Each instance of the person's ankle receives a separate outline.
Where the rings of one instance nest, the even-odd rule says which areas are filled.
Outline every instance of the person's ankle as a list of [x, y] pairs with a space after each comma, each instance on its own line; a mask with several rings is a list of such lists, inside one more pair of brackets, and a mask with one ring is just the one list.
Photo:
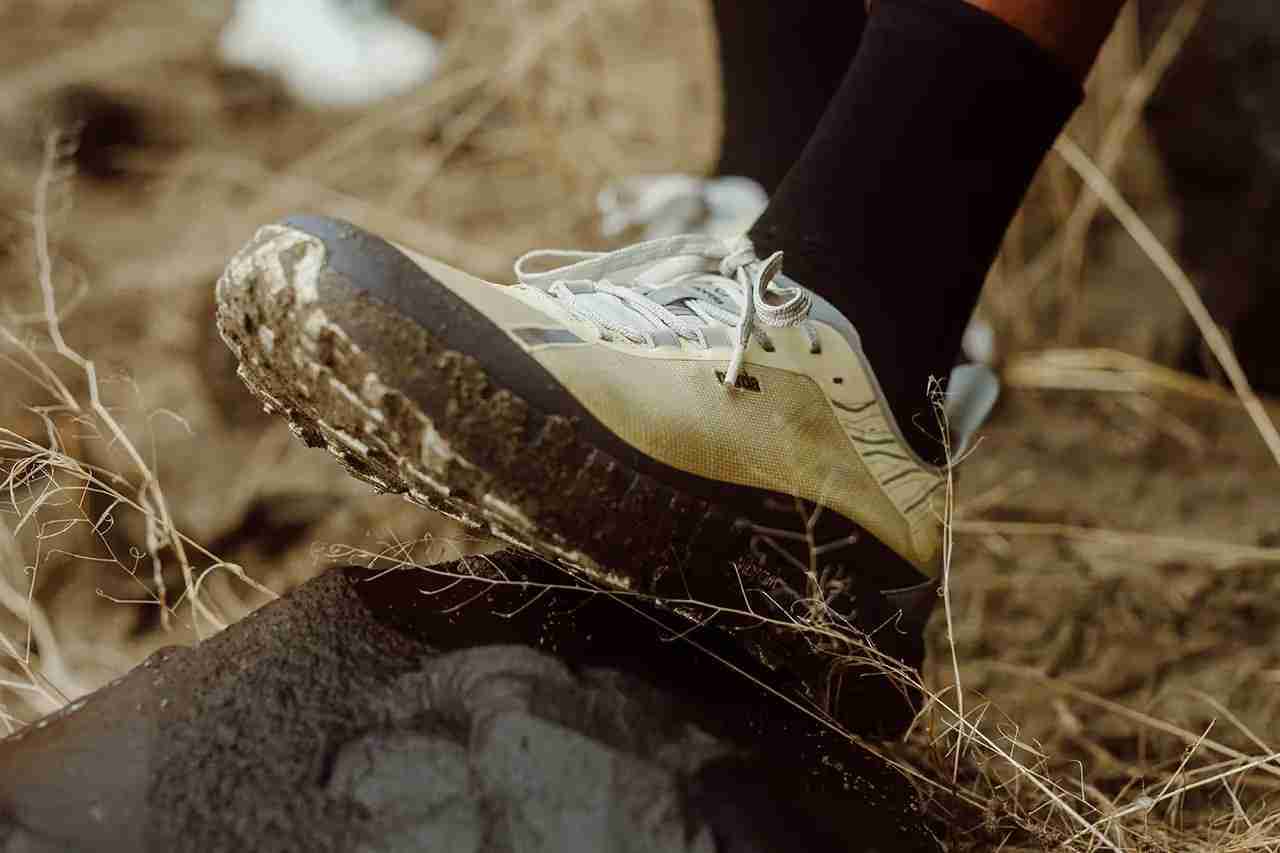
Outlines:
[[[876, 302], [860, 300], [856, 306], [839, 296], [851, 287], [851, 280], [865, 276], [866, 272], [842, 267], [839, 260], [844, 253], [818, 236], [806, 236], [803, 231], [782, 228], [769, 220], [767, 212], [748, 233], [759, 255], [780, 251], [784, 253], [782, 274], [831, 302], [857, 329], [863, 351], [905, 441], [921, 459], [935, 465], [944, 461], [944, 446], [930, 396], [931, 380], [936, 378], [944, 391], [954, 356], [939, 355], [938, 335], [914, 326], [905, 318], [878, 309]], [[867, 281], [865, 288], [880, 286]]]

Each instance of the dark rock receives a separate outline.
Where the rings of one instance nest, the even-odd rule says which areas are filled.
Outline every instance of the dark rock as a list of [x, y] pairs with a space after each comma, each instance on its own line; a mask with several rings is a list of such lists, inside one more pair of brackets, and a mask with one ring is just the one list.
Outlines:
[[[936, 850], [907, 781], [876, 758], [664, 627], [672, 615], [578, 592], [549, 593], [532, 602], [534, 590], [465, 582], [453, 588], [472, 602], [446, 612], [447, 598], [422, 592], [442, 586], [440, 577], [408, 569], [373, 578], [362, 569], [333, 570], [191, 650], [161, 651], [116, 683], [0, 743], [0, 851], [107, 850], [322, 850], [581, 851]], [[744, 671], [776, 681], [709, 628], [693, 636]], [[497, 564], [513, 582], [548, 571], [539, 560], [506, 555]], [[465, 574], [494, 566], [480, 560], [444, 567]], [[512, 616], [511, 601], [529, 605]]]

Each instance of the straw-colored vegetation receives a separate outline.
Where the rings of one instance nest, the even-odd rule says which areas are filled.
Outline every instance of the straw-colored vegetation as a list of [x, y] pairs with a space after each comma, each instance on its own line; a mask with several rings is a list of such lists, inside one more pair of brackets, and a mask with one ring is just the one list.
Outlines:
[[[505, 0], [401, 2], [401, 12], [447, 40], [445, 63], [429, 89], [360, 113], [309, 113], [257, 82], [218, 69], [211, 48], [228, 3], [11, 0], [0, 12], [0, 388], [0, 735], [119, 675], [159, 645], [196, 641], [336, 562], [432, 564], [483, 545], [398, 499], [372, 495], [254, 406], [212, 327], [212, 283], [224, 260], [261, 222], [300, 208], [340, 214], [483, 275], [504, 277], [510, 259], [532, 246], [597, 244], [594, 193], [612, 176], [649, 171], [700, 171], [713, 162], [718, 104], [708, 11], [692, 0]], [[1141, 123], [1142, 107], [1206, 5], [1186, 0], [1161, 39], [1141, 51], [1134, 12], [1127, 12], [1090, 84], [1090, 98], [1042, 172], [995, 268], [980, 313], [994, 326], [1007, 394], [983, 440], [962, 464], [952, 497], [946, 615], [935, 619], [923, 685], [933, 698], [904, 744], [873, 745], [920, 786], [936, 830], [954, 849], [1213, 851], [1280, 850], [1280, 580], [1280, 476], [1273, 408], [1252, 393], [1170, 249], [1178, 212]], [[105, 181], [72, 174], [79, 129], [55, 97], [60, 86], [87, 82], [139, 109], [146, 142], [117, 152], [122, 173]], [[1220, 384], [1179, 373], [1169, 358], [1193, 335], [1203, 336], [1228, 381]], [[840, 627], [816, 606], [794, 625], [841, 654]]]

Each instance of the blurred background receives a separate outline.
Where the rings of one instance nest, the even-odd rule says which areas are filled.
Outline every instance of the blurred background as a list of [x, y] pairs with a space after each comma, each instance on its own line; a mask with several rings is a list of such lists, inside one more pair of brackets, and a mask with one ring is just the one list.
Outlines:
[[[333, 564], [423, 564], [489, 546], [396, 497], [375, 495], [260, 409], [235, 377], [235, 362], [213, 328], [213, 284], [227, 258], [262, 224], [297, 210], [336, 214], [482, 276], [507, 281], [514, 258], [533, 247], [605, 247], [639, 239], [650, 223], [617, 214], [618, 188], [635, 175], [705, 175], [717, 159], [720, 95], [710, 8], [697, 0], [436, 0], [233, 3], [228, 0], [0, 0], [0, 581], [0, 735], [120, 675], [157, 647], [205, 637]], [[887, 749], [918, 772], [934, 817], [951, 828], [956, 849], [1000, 842], [1009, 850], [1097, 844], [1074, 836], [1072, 812], [1084, 816], [1122, 849], [1280, 850], [1280, 764], [1266, 760], [1280, 741], [1280, 466], [1266, 433], [1280, 388], [1280, 348], [1270, 338], [1280, 316], [1280, 11], [1244, 0], [1141, 2], [1126, 8], [1067, 133], [1099, 180], [1135, 208], [1138, 226], [1117, 220], [1115, 199], [1085, 190], [1076, 161], [1051, 153], [1011, 230], [968, 338], [969, 351], [999, 370], [1005, 393], [981, 441], [961, 465], [953, 530], [952, 636], [935, 620], [926, 683], [956, 711], [955, 651], [965, 715], [926, 714], [907, 744]], [[1186, 274], [1265, 401], [1237, 393], [1176, 286]], [[686, 181], [648, 211], [693, 221]]]

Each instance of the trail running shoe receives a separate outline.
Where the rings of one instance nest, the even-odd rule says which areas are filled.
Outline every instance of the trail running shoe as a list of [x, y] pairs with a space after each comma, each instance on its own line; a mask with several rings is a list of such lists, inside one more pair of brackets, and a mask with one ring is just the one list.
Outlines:
[[[218, 325], [239, 360], [241, 378], [309, 444], [326, 447], [359, 478], [532, 549], [608, 586], [754, 612], [782, 622], [816, 615], [884, 636], [892, 653], [918, 664], [920, 628], [932, 605], [940, 562], [944, 475], [914, 453], [888, 409], [852, 324], [829, 303], [782, 275], [780, 254], [758, 259], [748, 241], [677, 235], [606, 253], [538, 251], [518, 260], [514, 285], [483, 281], [337, 220], [303, 215], [260, 229], [218, 281]], [[813, 645], [794, 631], [763, 644]], [[789, 632], [763, 627], [762, 636]]]

